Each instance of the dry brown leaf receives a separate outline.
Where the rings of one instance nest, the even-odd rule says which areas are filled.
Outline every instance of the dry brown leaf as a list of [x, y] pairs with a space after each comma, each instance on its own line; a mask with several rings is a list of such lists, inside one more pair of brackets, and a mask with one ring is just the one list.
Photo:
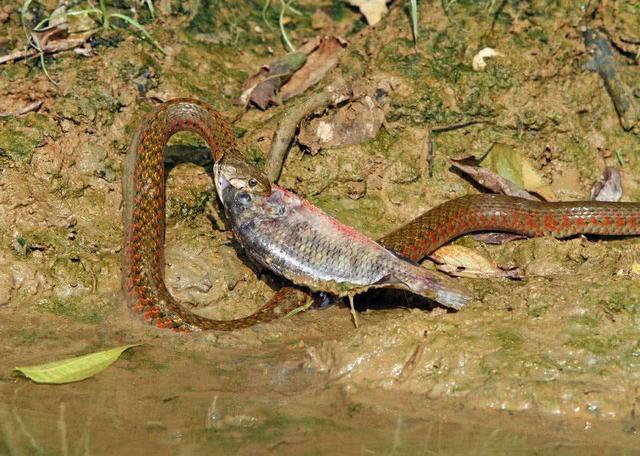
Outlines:
[[312, 51], [307, 53], [307, 58], [306, 62], [290, 79], [281, 89], [282, 100], [285, 101], [305, 91], [310, 87], [320, 81], [331, 68], [335, 65], [342, 50], [348, 44], [343, 39], [333, 36], [325, 36], [319, 40], [319, 43], [314, 47]]
[[507, 144], [499, 144], [494, 145], [491, 149], [481, 161], [482, 166], [509, 180], [530, 193], [534, 193], [540, 196], [547, 201], [554, 201], [557, 199], [554, 193], [536, 170], [531, 162], [521, 153], [513, 147]]
[[352, 102], [336, 111], [311, 121], [303, 126], [298, 139], [299, 143], [307, 147], [311, 154], [316, 154], [320, 149], [337, 148], [357, 144], [375, 138], [385, 118], [384, 111], [367, 95]]
[[468, 248], [457, 245], [448, 245], [440, 248], [431, 254], [430, 258], [436, 262], [436, 267], [440, 270], [450, 275], [463, 277], [476, 278], [521, 278], [522, 276], [519, 270], [515, 269], [504, 270], [498, 267], [493, 261], [478, 253]]
[[487, 67], [486, 59], [503, 55], [494, 49], [488, 47], [481, 50], [473, 57], [472, 62], [472, 67], [475, 72], [482, 71]]
[[591, 189], [591, 200], [600, 201], [609, 201], [616, 202], [620, 200], [623, 194], [621, 176], [620, 171], [614, 167], [606, 167], [601, 176]]
[[512, 196], [515, 196], [531, 200], [538, 200], [538, 199], [511, 181], [491, 171], [480, 166], [478, 160], [472, 155], [466, 154], [464, 155], [452, 158], [452, 165], [467, 175], [480, 185], [496, 193], [501, 193]]
[[285, 82], [289, 80], [293, 73], [303, 66], [306, 60], [306, 56], [304, 52], [294, 52], [287, 55], [271, 65], [261, 67], [259, 71], [248, 79], [243, 85], [241, 94], [235, 104], [246, 106], [251, 102], [264, 111], [271, 104], [277, 104], [276, 94]]
[[475, 239], [486, 244], [500, 245], [511, 241], [521, 239], [525, 239], [526, 237], [518, 234], [503, 232], [484, 232], [480, 233], [475, 233], [471, 236]]
[[372, 26], [377, 24], [388, 11], [387, 4], [387, 0], [347, 0], [347, 2], [353, 6], [358, 7], [360, 11], [365, 17], [368, 24]]

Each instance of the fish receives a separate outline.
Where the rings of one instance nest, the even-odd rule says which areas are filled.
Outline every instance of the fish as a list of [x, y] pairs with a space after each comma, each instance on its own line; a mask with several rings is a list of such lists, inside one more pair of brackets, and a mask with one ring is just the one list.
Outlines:
[[316, 292], [328, 292], [341, 297], [352, 297], [373, 288], [390, 288], [403, 289], [433, 300], [446, 307], [458, 310], [470, 302], [474, 296], [457, 281], [440, 273], [430, 271], [408, 259], [401, 257], [353, 228], [338, 221], [304, 199], [273, 183], [269, 192], [253, 190], [256, 182], [239, 167], [221, 161], [214, 166], [215, 185], [236, 238], [249, 258], [260, 266], [288, 279], [297, 285], [306, 287]]

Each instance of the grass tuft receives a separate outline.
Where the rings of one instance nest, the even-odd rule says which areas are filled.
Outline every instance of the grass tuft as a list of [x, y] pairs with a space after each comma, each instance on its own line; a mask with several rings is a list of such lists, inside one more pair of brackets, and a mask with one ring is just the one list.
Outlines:
[[[120, 19], [134, 28], [147, 40], [163, 54], [166, 55], [166, 51], [162, 47], [138, 21], [130, 16], [124, 14], [109, 12], [107, 5], [105, 0], [99, 0], [99, 8], [92, 7], [84, 9], [71, 11], [66, 11], [62, 13], [54, 14], [42, 20], [34, 27], [30, 30], [27, 28], [25, 16], [33, 0], [24, 0], [20, 12], [20, 18], [23, 31], [29, 47], [33, 47], [38, 53], [40, 64], [47, 78], [55, 85], [58, 85], [51, 77], [47, 70], [44, 58], [45, 53], [37, 38], [32, 32], [40, 32], [46, 30], [45, 24], [50, 23], [55, 19], [83, 15], [96, 15], [101, 29], [116, 28], [111, 22], [112, 18]], [[152, 0], [145, 0], [144, 2], [147, 6], [152, 17], [154, 17], [154, 9], [152, 4]]]

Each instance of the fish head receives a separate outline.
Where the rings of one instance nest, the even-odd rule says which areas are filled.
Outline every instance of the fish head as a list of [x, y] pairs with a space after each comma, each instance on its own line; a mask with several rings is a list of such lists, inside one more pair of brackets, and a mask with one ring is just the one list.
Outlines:
[[217, 192], [221, 200], [225, 203], [223, 195], [225, 190], [229, 186], [237, 190], [244, 190], [252, 194], [259, 195], [269, 195], [271, 192], [271, 183], [265, 174], [255, 166], [237, 157], [224, 157], [214, 164], [214, 179]]
[[226, 160], [222, 159], [214, 165], [214, 177], [217, 191], [227, 214], [234, 225], [238, 225], [249, 219], [258, 220], [271, 219], [281, 217], [286, 212], [282, 190], [275, 186], [271, 186], [270, 182], [262, 172], [247, 164], [241, 160], [231, 159]]

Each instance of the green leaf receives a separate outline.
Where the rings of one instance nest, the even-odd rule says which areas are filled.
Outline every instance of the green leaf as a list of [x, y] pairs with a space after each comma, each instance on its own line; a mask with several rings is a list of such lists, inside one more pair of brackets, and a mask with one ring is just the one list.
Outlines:
[[115, 362], [124, 351], [141, 344], [134, 344], [130, 345], [126, 345], [74, 358], [66, 359], [45, 364], [23, 367], [17, 367], [14, 369], [26, 377], [37, 383], [58, 384], [70, 383], [83, 380], [91, 377], [99, 373]]

